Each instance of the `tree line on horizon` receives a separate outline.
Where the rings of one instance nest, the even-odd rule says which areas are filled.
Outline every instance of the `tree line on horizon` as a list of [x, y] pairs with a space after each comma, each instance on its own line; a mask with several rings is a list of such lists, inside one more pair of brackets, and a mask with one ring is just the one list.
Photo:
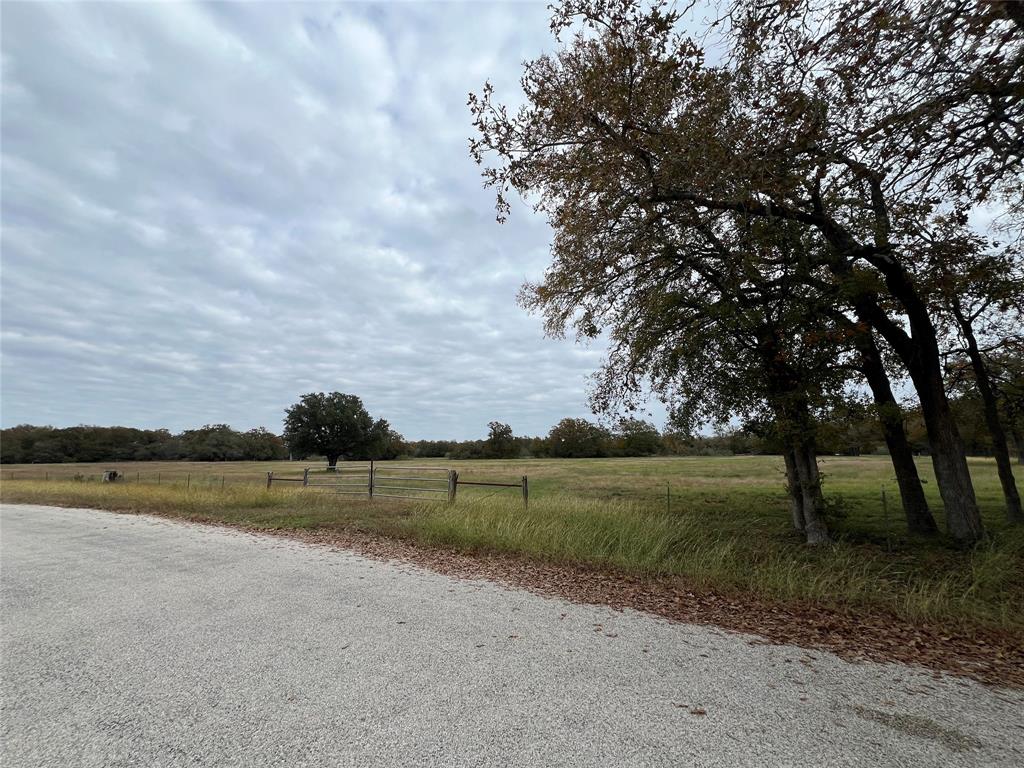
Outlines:
[[[488, 437], [475, 440], [408, 440], [388, 429], [388, 444], [343, 456], [346, 460], [416, 458], [442, 458], [454, 460], [535, 458], [600, 458], [660, 456], [780, 455], [783, 450], [770, 430], [753, 422], [717, 430], [712, 434], [694, 434], [669, 427], [660, 430], [649, 421], [627, 417], [610, 428], [579, 417], [560, 420], [545, 436], [517, 436], [510, 425], [495, 421], [488, 425]], [[291, 451], [285, 438], [262, 427], [241, 432], [221, 423], [175, 433], [165, 429], [146, 430], [127, 427], [80, 426], [64, 428], [23, 424], [0, 431], [0, 464], [143, 461], [267, 461], [320, 459], [323, 455], [316, 451]], [[866, 455], [886, 452], [883, 431], [866, 403], [851, 403], [817, 423], [819, 455]], [[953, 409], [969, 455], [993, 456], [992, 438], [984, 426], [979, 398], [966, 394], [953, 400]], [[910, 408], [905, 412], [908, 443], [916, 455], [930, 454], [927, 432], [919, 409]], [[1024, 419], [1013, 423], [1014, 449], [1019, 464], [1024, 464]]]
[[119, 426], [107, 427], [85, 425], [63, 428], [23, 424], [0, 431], [0, 464], [38, 463], [86, 463], [110, 461], [192, 461], [279, 460], [288, 458], [288, 450], [282, 438], [262, 427], [240, 432], [225, 424], [211, 424], [178, 433], [165, 429], [150, 430]]

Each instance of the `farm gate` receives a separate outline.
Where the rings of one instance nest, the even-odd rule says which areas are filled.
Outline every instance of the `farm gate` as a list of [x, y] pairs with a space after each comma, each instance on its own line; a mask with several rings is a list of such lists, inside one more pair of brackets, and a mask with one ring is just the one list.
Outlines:
[[267, 472], [267, 489], [272, 488], [274, 483], [291, 483], [344, 495], [404, 499], [445, 500], [449, 503], [455, 503], [459, 486], [471, 486], [520, 489], [524, 505], [528, 505], [529, 493], [527, 477], [523, 475], [519, 483], [505, 483], [461, 480], [457, 471], [449, 468], [383, 464], [371, 461], [362, 463], [344, 462], [334, 467], [305, 467], [301, 477], [288, 477]]

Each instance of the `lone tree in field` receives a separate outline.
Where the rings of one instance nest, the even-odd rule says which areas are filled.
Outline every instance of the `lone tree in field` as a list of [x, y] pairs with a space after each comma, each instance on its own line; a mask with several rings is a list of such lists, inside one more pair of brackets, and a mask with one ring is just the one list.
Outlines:
[[302, 396], [299, 402], [286, 410], [284, 437], [290, 450], [297, 455], [319, 454], [325, 456], [330, 467], [335, 467], [339, 458], [378, 458], [384, 444], [392, 433], [387, 421], [383, 419], [374, 420], [367, 411], [359, 397], [337, 392], [327, 393], [311, 393]]

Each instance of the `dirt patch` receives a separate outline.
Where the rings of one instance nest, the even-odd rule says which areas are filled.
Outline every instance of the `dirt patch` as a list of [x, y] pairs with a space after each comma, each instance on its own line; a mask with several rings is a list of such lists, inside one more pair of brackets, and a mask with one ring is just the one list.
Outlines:
[[861, 706], [854, 706], [849, 709], [863, 719], [884, 725], [900, 733], [916, 737], [932, 739], [942, 744], [951, 751], [960, 752], [981, 748], [983, 744], [977, 739], [954, 729], [944, 727], [929, 719], [901, 713], [889, 713]]

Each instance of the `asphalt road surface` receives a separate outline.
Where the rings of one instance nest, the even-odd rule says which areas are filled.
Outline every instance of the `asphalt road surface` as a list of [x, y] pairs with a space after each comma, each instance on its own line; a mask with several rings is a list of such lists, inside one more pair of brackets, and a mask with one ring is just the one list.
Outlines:
[[0, 596], [2, 604], [2, 766], [686, 766], [1024, 766], [1024, 694], [896, 665], [851, 664], [821, 652], [751, 643], [751, 637], [595, 606], [585, 606], [281, 539], [148, 517], [11, 504], [0, 511]]

